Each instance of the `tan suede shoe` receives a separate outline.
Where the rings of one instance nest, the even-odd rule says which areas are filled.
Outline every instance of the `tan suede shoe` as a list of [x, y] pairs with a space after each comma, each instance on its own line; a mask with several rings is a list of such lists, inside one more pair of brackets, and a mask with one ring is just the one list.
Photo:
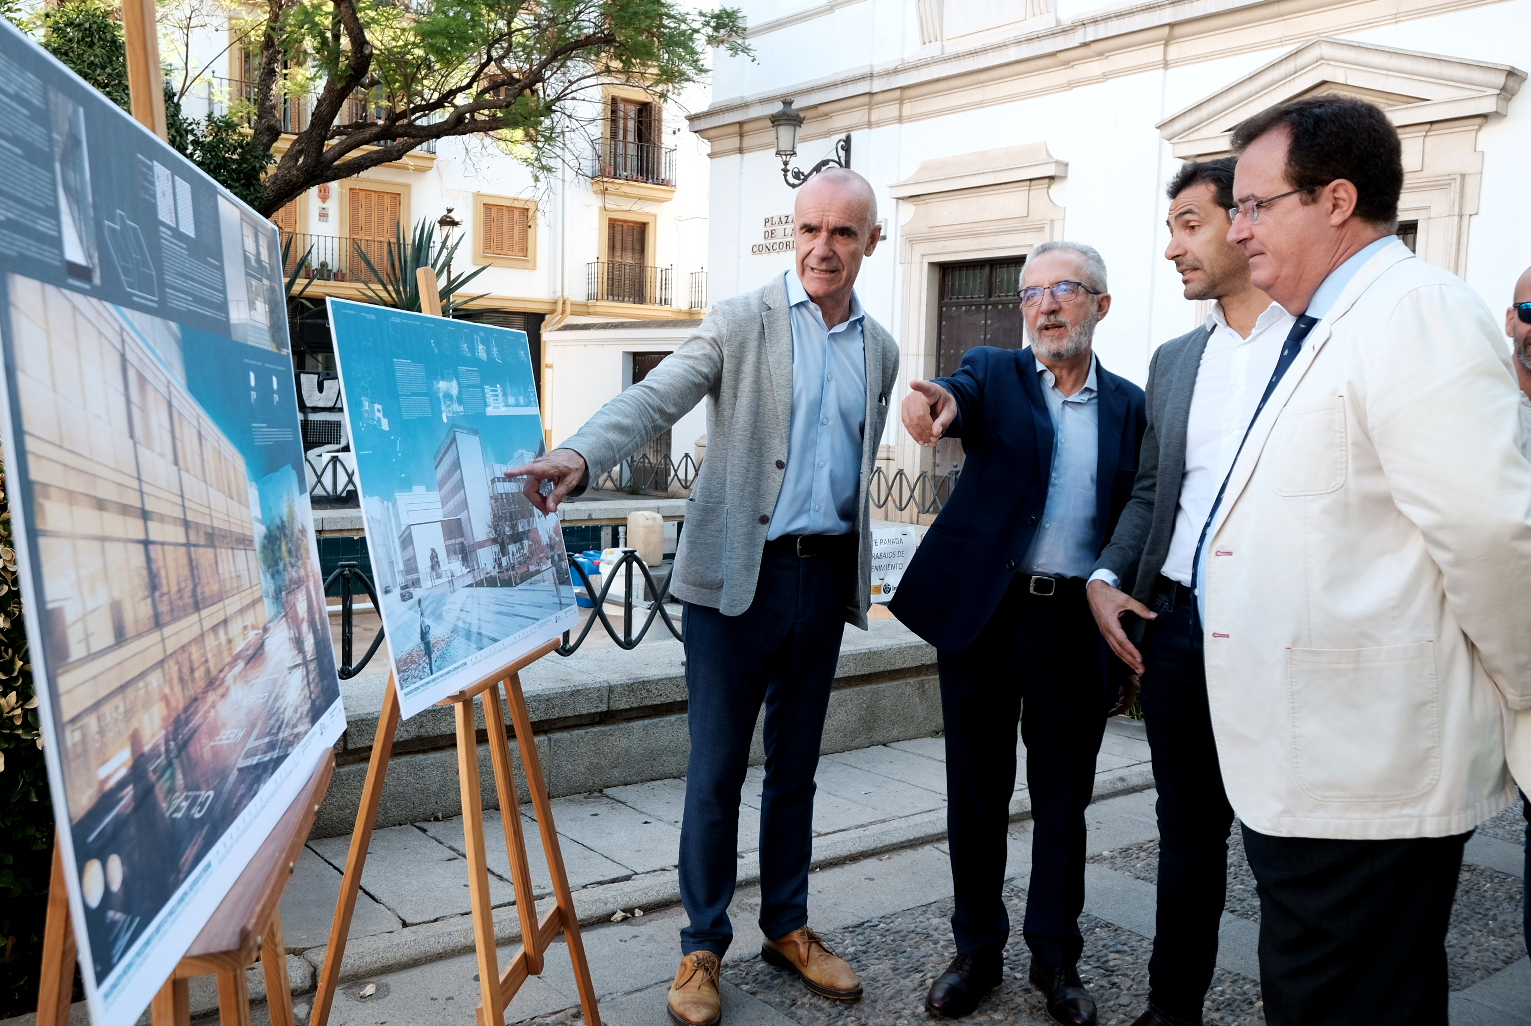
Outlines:
[[796, 972], [810, 990], [824, 997], [845, 1001], [859, 1000], [863, 993], [860, 978], [851, 967], [828, 948], [819, 934], [805, 926], [781, 938], [764, 941], [761, 953], [763, 960], [774, 966]]
[[668, 1016], [676, 1026], [716, 1026], [721, 1020], [721, 1000], [718, 986], [721, 964], [719, 956], [707, 951], [697, 951], [684, 956], [668, 995]]

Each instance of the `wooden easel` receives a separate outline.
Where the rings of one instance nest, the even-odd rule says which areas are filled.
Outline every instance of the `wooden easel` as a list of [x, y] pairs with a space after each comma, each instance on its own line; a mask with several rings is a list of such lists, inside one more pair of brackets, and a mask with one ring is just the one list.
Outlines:
[[[455, 707], [455, 732], [474, 936], [482, 998], [476, 1014], [477, 1026], [503, 1026], [504, 1012], [527, 977], [542, 974], [545, 950], [560, 933], [565, 934], [586, 1026], [601, 1026], [595, 994], [520, 678], [519, 671], [558, 648], [556, 638], [437, 704]], [[349, 931], [400, 716], [395, 681], [390, 675], [372, 745], [370, 760], [310, 1019], [309, 1026], [327, 1026], [340, 974]], [[521, 943], [502, 972], [499, 965], [488, 873], [474, 701], [481, 698], [521, 930]], [[512, 722], [552, 882], [555, 906], [538, 921], [500, 690], [504, 686]], [[437, 278], [431, 268], [419, 268], [416, 274], [425, 313], [441, 316]]]
[[[286, 952], [279, 915], [280, 900], [306, 842], [334, 769], [334, 752], [327, 748], [310, 777], [152, 1001], [150, 1010], [153, 1026], [190, 1026], [189, 983], [191, 977], [211, 974], [217, 977], [221, 1026], [247, 1026], [251, 1023], [246, 968], [259, 960], [262, 966], [272, 1026], [296, 1026], [286, 964]], [[49, 895], [36, 1026], [68, 1026], [77, 947], [68, 905], [62, 852], [56, 841]]]

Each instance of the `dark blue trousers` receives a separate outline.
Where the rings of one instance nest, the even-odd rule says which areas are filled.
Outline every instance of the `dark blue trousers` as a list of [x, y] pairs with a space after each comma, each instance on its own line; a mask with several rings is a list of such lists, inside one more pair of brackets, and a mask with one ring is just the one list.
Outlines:
[[752, 605], [742, 615], [726, 616], [714, 608], [688, 603], [683, 613], [691, 743], [678, 867], [681, 898], [690, 922], [681, 932], [682, 953], [704, 950], [724, 955], [734, 935], [727, 910], [735, 890], [741, 789], [745, 779], [755, 725], [764, 705], [765, 778], [760, 813], [761, 933], [779, 939], [807, 922], [807, 877], [811, 858], [814, 781], [825, 717], [856, 572], [857, 550], [852, 542], [839, 552], [801, 557], [788, 553], [766, 553]]
[[1010, 804], [1017, 773], [1017, 719], [1026, 748], [1026, 770], [1034, 825], [1031, 874], [1023, 932], [1034, 958], [1047, 965], [1076, 963], [1083, 947], [1077, 920], [1083, 909], [1086, 832], [1084, 813], [1093, 791], [1095, 767], [1106, 718], [1101, 641], [1083, 594], [1083, 581], [1050, 597], [1029, 595], [1026, 577], [1018, 577], [978, 638], [962, 652], [938, 654], [946, 746], [949, 842], [955, 894], [954, 936], [959, 954], [998, 954], [1008, 941], [1010, 922], [1003, 900]]
[[1149, 968], [1151, 1008], [1173, 1026], [1192, 1026], [1201, 1022], [1204, 999], [1215, 969], [1220, 919], [1226, 900], [1227, 844], [1234, 815], [1225, 793], [1210, 719], [1204, 661], [1202, 627], [1188, 590], [1165, 587], [1152, 603], [1158, 618], [1148, 622], [1140, 650], [1146, 667], [1138, 697], [1144, 714], [1157, 793], [1156, 807], [1160, 846], [1157, 887], [1156, 934]]

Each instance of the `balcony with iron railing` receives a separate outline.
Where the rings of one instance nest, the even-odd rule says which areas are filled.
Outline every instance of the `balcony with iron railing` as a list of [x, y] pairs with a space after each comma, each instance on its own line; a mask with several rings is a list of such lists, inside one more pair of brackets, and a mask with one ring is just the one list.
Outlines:
[[378, 279], [361, 256], [363, 252], [378, 271], [386, 273], [397, 243], [393, 241], [332, 236], [282, 231], [281, 236], [288, 253], [283, 273], [290, 278], [296, 270], [299, 283], [308, 280], [349, 282], [375, 285]]
[[707, 308], [708, 298], [707, 273], [704, 269], [690, 273], [690, 308], [694, 310], [703, 310]]
[[671, 188], [675, 188], [675, 148], [666, 148], [659, 145], [607, 138], [595, 142], [595, 167], [593, 173], [594, 178], [635, 183]]
[[617, 261], [597, 260], [587, 264], [587, 301], [594, 302], [599, 301], [668, 306], [672, 304], [672, 269]]

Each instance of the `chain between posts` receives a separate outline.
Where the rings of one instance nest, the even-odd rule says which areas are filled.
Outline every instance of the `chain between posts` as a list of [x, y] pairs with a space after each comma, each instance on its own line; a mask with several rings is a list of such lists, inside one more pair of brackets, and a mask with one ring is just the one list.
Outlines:
[[[564, 632], [562, 645], [554, 650], [561, 656], [570, 657], [580, 648], [596, 622], [600, 622], [613, 642], [621, 649], [631, 650], [641, 642], [658, 618], [677, 640], [683, 640], [682, 633], [664, 604], [668, 597], [669, 575], [658, 583], [636, 551], [623, 552], [604, 582], [597, 596], [585, 567], [569, 555], [570, 568], [592, 599], [593, 607], [577, 637], [570, 642], [571, 631]], [[337, 670], [340, 680], [352, 679], [364, 670], [383, 642], [385, 632], [381, 620], [381, 604], [372, 583], [354, 561], [345, 561], [325, 580], [325, 593], [338, 579], [341, 586], [341, 660]], [[352, 665], [354, 628], [353, 582], [358, 582], [380, 615], [378, 633], [358, 664]], [[634, 635], [634, 570], [635, 566], [654, 602], [640, 629]], [[623, 581], [623, 626], [620, 636], [605, 610], [605, 602], [620, 573]]]
[[[336, 570], [326, 579], [323, 590], [327, 594], [331, 585], [339, 578], [341, 585], [341, 663], [337, 670], [339, 678], [344, 680], [353, 678], [366, 667], [384, 639], [384, 628], [381, 621], [381, 604], [371, 582], [361, 571], [357, 562], [344, 560], [338, 564]], [[352, 666], [353, 644], [353, 605], [352, 580], [358, 580], [373, 603], [373, 607], [379, 614], [379, 627], [377, 635], [358, 665]]]
[[[592, 610], [578, 636], [571, 644], [569, 640], [571, 632], [564, 632], [564, 644], [554, 651], [566, 657], [575, 653], [588, 635], [597, 619], [602, 623], [612, 641], [624, 650], [631, 650], [641, 642], [657, 618], [661, 619], [668, 630], [678, 640], [684, 640], [681, 632], [665, 607], [670, 579], [667, 574], [662, 585], [657, 583], [646, 565], [635, 550], [626, 550], [617, 561], [609, 574], [603, 574], [604, 579], [598, 597], [594, 593], [591, 581], [584, 567], [571, 556], [570, 560], [571, 570], [577, 574], [593, 604]], [[648, 593], [655, 599], [638, 635], [633, 635], [633, 567], [640, 571]], [[620, 638], [605, 611], [605, 603], [610, 590], [618, 578], [618, 571], [622, 572], [624, 581], [623, 614], [624, 624]]]

